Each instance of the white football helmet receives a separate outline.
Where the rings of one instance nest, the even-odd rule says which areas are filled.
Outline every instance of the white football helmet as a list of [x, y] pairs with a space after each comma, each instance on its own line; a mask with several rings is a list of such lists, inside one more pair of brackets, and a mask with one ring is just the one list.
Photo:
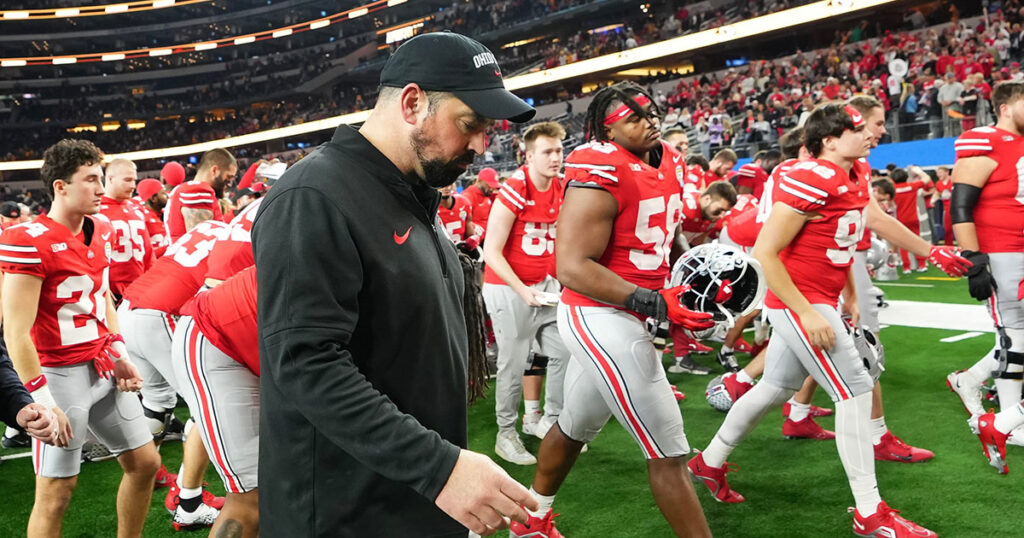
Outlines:
[[670, 281], [670, 288], [684, 285], [688, 288], [679, 296], [682, 304], [690, 310], [711, 313], [716, 324], [722, 325], [727, 329], [733, 327], [736, 317], [745, 316], [760, 306], [766, 293], [766, 284], [761, 266], [756, 260], [736, 248], [718, 243], [697, 245], [682, 255], [673, 266]]
[[889, 253], [888, 244], [883, 240], [873, 237], [870, 242], [870, 246], [865, 255], [867, 267], [872, 271], [876, 271], [886, 263]]
[[877, 382], [885, 368], [885, 358], [884, 347], [875, 334], [866, 326], [853, 328], [851, 333], [853, 337], [855, 346], [873, 380]]
[[734, 403], [723, 381], [723, 375], [719, 375], [712, 379], [708, 384], [705, 393], [706, 400], [712, 408], [722, 412], [728, 412]]

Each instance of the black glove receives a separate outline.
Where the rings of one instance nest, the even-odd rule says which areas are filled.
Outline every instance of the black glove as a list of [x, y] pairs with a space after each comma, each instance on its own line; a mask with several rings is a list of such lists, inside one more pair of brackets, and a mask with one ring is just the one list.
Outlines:
[[657, 291], [639, 287], [634, 292], [627, 297], [624, 306], [628, 309], [647, 317], [655, 319], [659, 324], [667, 319], [667, 307], [664, 297]]
[[961, 255], [971, 262], [972, 266], [967, 270], [966, 275], [968, 278], [970, 295], [977, 300], [982, 301], [988, 300], [997, 288], [996, 282], [989, 269], [989, 259], [987, 255], [979, 252], [964, 250]]

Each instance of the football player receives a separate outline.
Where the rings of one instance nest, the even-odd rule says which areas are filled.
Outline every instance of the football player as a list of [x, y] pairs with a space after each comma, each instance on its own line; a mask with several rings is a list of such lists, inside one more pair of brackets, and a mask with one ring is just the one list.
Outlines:
[[132, 161], [124, 159], [116, 159], [107, 164], [105, 172], [105, 194], [101, 200], [100, 213], [114, 229], [109, 281], [115, 304], [119, 304], [125, 289], [146, 270], [153, 264], [154, 256], [145, 216], [138, 209], [131, 197], [135, 190], [137, 179], [136, 165]]
[[684, 159], [688, 158], [689, 141], [688, 136], [685, 130], [678, 127], [674, 127], [665, 131], [662, 136], [663, 140], [674, 148], [682, 157]]
[[[895, 184], [896, 194], [897, 219], [910, 230], [920, 235], [920, 228], [921, 224], [918, 212], [918, 206], [919, 192], [929, 196], [934, 189], [933, 184], [929, 176], [917, 167], [910, 167], [915, 176], [912, 181], [908, 171], [898, 168], [890, 172], [890, 177]], [[903, 264], [903, 273], [908, 275], [911, 271], [911, 255], [906, 249], [899, 249]], [[923, 272], [927, 270], [924, 256], [914, 255], [916, 271]]]
[[80, 471], [82, 444], [89, 430], [116, 456], [124, 471], [117, 497], [118, 535], [141, 536], [160, 462], [137, 395], [127, 393], [140, 390], [143, 380], [128, 355], [107, 286], [113, 229], [102, 219], [97, 218], [103, 193], [102, 153], [90, 141], [63, 140], [45, 150], [41, 175], [52, 201], [50, 211], [31, 222], [6, 229], [0, 236], [0, 268], [4, 273], [2, 294], [4, 334], [14, 366], [35, 401], [53, 409], [59, 419], [59, 440], [54, 446], [33, 439], [33, 467], [36, 477], [35, 500], [26, 531], [29, 537], [58, 536]]
[[496, 193], [500, 186], [497, 173], [493, 168], [483, 168], [478, 174], [476, 181], [471, 185], [463, 190], [462, 195], [469, 202], [472, 209], [471, 216], [476, 228], [475, 233], [482, 238], [485, 236], [488, 219]]
[[201, 291], [185, 306], [179, 329], [174, 333], [173, 364], [175, 375], [184, 385], [183, 395], [191, 411], [201, 425], [202, 441], [223, 481], [227, 496], [221, 512], [210, 532], [210, 536], [255, 537], [258, 533], [258, 461], [260, 400], [259, 395], [259, 355], [256, 321], [256, 289], [255, 266], [250, 266], [209, 291]]
[[759, 200], [762, 196], [765, 184], [771, 171], [781, 162], [781, 153], [777, 150], [764, 150], [758, 152], [750, 163], [744, 164], [737, 172], [736, 185], [738, 194], [752, 194], [755, 200]]
[[729, 180], [731, 176], [731, 169], [737, 165], [738, 158], [735, 152], [731, 149], [726, 148], [719, 151], [713, 156], [710, 162], [704, 178], [704, 185], [710, 185], [712, 182], [722, 180]]
[[[181, 307], [202, 287], [206, 275], [211, 251], [215, 243], [229, 236], [229, 225], [213, 220], [201, 222], [171, 245], [166, 254], [128, 288], [118, 311], [128, 342], [128, 350], [143, 372], [147, 381], [142, 390], [142, 402], [152, 435], [161, 438], [172, 419], [178, 396], [185, 388], [185, 383], [175, 378], [172, 362], [172, 341]], [[174, 526], [192, 528], [212, 525], [224, 500], [202, 490], [202, 478], [210, 460], [197, 430], [193, 427], [185, 439], [182, 465], [177, 476], [162, 469], [156, 487], [170, 486], [164, 505], [172, 513]]]
[[677, 536], [711, 536], [684, 464], [689, 449], [679, 408], [644, 320], [651, 317], [658, 324], [666, 319], [689, 329], [706, 329], [713, 325], [709, 314], [691, 312], [678, 301], [681, 288], [662, 289], [669, 274], [669, 256], [682, 213], [680, 184], [675, 176], [675, 149], [659, 140], [658, 121], [652, 98], [636, 85], [621, 83], [597, 91], [585, 115], [585, 135], [589, 142], [575, 149], [566, 160], [566, 193], [558, 225], [557, 274], [565, 288], [558, 307], [559, 331], [571, 356], [565, 376], [564, 406], [556, 426], [551, 428], [541, 444], [532, 491], [541, 503], [526, 524], [512, 523], [511, 536], [561, 536], [553, 524], [551, 508], [556, 494], [585, 443], [590, 442], [613, 415], [634, 438], [647, 462], [650, 484], [656, 503]]
[[[1021, 380], [1024, 375], [1024, 258], [1024, 206], [1018, 194], [1018, 171], [1024, 149], [1024, 81], [1002, 82], [993, 89], [992, 103], [999, 116], [995, 126], [975, 128], [962, 134], [955, 143], [956, 159], [953, 171], [953, 188], [950, 206], [951, 219], [957, 243], [964, 248], [964, 255], [975, 264], [968, 273], [970, 295], [980, 301], [987, 301], [997, 334], [995, 348], [968, 370], [952, 373], [946, 378], [950, 388], [956, 392], [972, 417], [970, 421], [985, 448], [990, 464], [1006, 473], [1005, 446], [1009, 434], [1024, 437], [1021, 416]], [[981, 400], [981, 384], [993, 374], [1002, 410], [998, 415], [983, 410]]]
[[[559, 284], [551, 274], [555, 251], [555, 228], [562, 200], [562, 190], [557, 179], [562, 167], [564, 129], [556, 122], [543, 122], [529, 126], [523, 136], [526, 146], [526, 163], [502, 185], [490, 214], [487, 239], [484, 244], [485, 271], [482, 295], [493, 326], [498, 347], [495, 406], [498, 428], [495, 452], [507, 461], [521, 465], [537, 463], [535, 457], [526, 450], [515, 430], [521, 394], [525, 391], [525, 410], [522, 427], [524, 433], [542, 438], [557, 419], [562, 407], [562, 385], [568, 353], [558, 334], [555, 305], [558, 301]], [[529, 381], [524, 384], [523, 377], [538, 378], [546, 372], [550, 372], [543, 414], [540, 405], [540, 384]], [[539, 343], [531, 365], [530, 350], [534, 341]], [[540, 357], [547, 364], [536, 364]]]
[[476, 252], [479, 245], [479, 237], [476, 233], [472, 218], [472, 207], [468, 200], [455, 192], [455, 182], [445, 187], [440, 188], [441, 199], [438, 211], [438, 217], [452, 241], [464, 252], [471, 253]]
[[168, 199], [168, 195], [162, 184], [157, 180], [151, 178], [140, 181], [136, 187], [137, 196], [133, 199], [146, 220], [146, 228], [149, 234], [154, 258], [160, 258], [165, 252], [169, 244], [166, 228], [162, 217], [163, 211]]
[[225, 190], [237, 173], [238, 169], [235, 159], [226, 149], [218, 148], [206, 152], [201, 158], [195, 179], [174, 188], [169, 197], [164, 217], [169, 236], [169, 240], [173, 242], [200, 222], [212, 219], [223, 220], [220, 202]]
[[843, 294], [843, 310], [857, 320], [857, 307], [849, 269], [855, 246], [862, 234], [870, 193], [867, 176], [856, 169], [870, 150], [873, 136], [860, 112], [853, 107], [830, 103], [813, 111], [804, 125], [804, 146], [816, 158], [793, 166], [773, 188], [773, 207], [754, 248], [754, 257], [762, 264], [770, 288], [765, 306], [775, 331], [768, 347], [763, 379], [731, 408], [727, 418], [706, 450], [688, 462], [693, 475], [704, 482], [719, 501], [734, 503], [743, 501], [744, 497], [730, 488], [726, 478], [726, 458], [761, 419], [769, 408], [783, 404], [811, 374], [836, 403], [837, 446], [856, 504], [853, 529], [857, 536], [874, 536], [885, 528], [892, 536], [932, 536], [936, 534], [904, 518], [882, 501], [878, 492], [868, 432], [873, 383], [835, 304]]

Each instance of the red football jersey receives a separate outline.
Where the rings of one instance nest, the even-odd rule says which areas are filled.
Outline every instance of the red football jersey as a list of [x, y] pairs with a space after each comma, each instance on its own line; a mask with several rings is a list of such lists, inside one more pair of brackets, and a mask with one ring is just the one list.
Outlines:
[[[515, 273], [525, 285], [535, 284], [545, 279], [551, 269], [554, 247], [556, 223], [562, 201], [562, 192], [554, 180], [546, 191], [539, 191], [529, 178], [527, 169], [523, 166], [512, 175], [502, 186], [496, 200], [509, 209], [516, 217], [504, 246], [503, 255]], [[484, 282], [494, 284], [506, 284], [489, 266], [485, 265]]]
[[735, 205], [723, 219], [722, 227], [727, 229], [728, 236], [738, 245], [749, 248], [753, 247], [762, 224], [756, 221], [759, 208], [758, 203], [752, 194], [739, 194]]
[[472, 220], [475, 225], [485, 229], [493, 201], [493, 197], [485, 195], [476, 185], [471, 185], [463, 190], [461, 194], [470, 204], [472, 208]]
[[109, 276], [110, 290], [118, 296], [123, 295], [125, 289], [153, 264], [153, 251], [150, 245], [151, 240], [146, 225], [145, 217], [137, 208], [134, 202], [129, 199], [121, 202], [103, 195], [99, 215], [107, 220], [114, 232]]
[[693, 164], [688, 167], [684, 168], [684, 175], [683, 188], [684, 192], [688, 192], [692, 191], [697, 192], [701, 192], [705, 186], [703, 182], [705, 173], [703, 169], [697, 164]]
[[217, 241], [226, 237], [229, 232], [229, 226], [223, 222], [210, 220], [202, 222], [169, 247], [165, 255], [154, 263], [153, 267], [136, 280], [125, 292], [124, 299], [130, 302], [131, 307], [156, 310], [179, 316], [182, 305], [196, 293], [203, 284], [207, 271], [209, 255]]
[[[65, 226], [42, 214], [33, 221], [5, 229], [0, 237], [0, 268], [3, 272], [37, 276], [43, 279], [36, 318], [31, 330], [31, 337], [37, 351], [41, 365], [49, 367], [73, 365], [95, 359], [104, 347], [108, 331], [106, 319], [109, 262], [112, 250], [113, 230], [107, 222], [94, 216], [86, 216], [82, 233], [76, 236]], [[90, 241], [87, 246], [84, 242], [91, 229]]]
[[[675, 233], [682, 217], [683, 204], [679, 184], [675, 179], [673, 157], [678, 155], [675, 149], [662, 142], [663, 154], [658, 168], [653, 167], [613, 142], [595, 142], [577, 147], [566, 159], [566, 178], [570, 187], [581, 188], [601, 188], [614, 196], [619, 207], [606, 250], [598, 261], [628, 282], [650, 289], [662, 289], [670, 272], [669, 257]], [[565, 287], [561, 300], [566, 304], [576, 306], [607, 306]]]
[[222, 215], [219, 203], [214, 189], [206, 183], [194, 180], [175, 187], [169, 196], [167, 206], [165, 210], [165, 222], [170, 241], [173, 242], [186, 233], [184, 218], [182, 214], [182, 208], [205, 210], [213, 211], [213, 220], [222, 220]]
[[775, 167], [769, 177], [766, 181], [762, 195], [758, 200], [758, 212], [756, 222], [762, 224], [766, 221], [774, 204], [773, 197], [775, 186], [779, 181], [783, 174], [787, 173], [796, 164], [800, 162], [797, 158], [785, 160]]
[[133, 200], [145, 219], [147, 231], [150, 237], [150, 244], [152, 248], [154, 259], [163, 256], [170, 243], [164, 222], [161, 216], [154, 211], [147, 205], [136, 197]]
[[250, 204], [234, 218], [230, 225], [230, 230], [226, 237], [216, 242], [209, 257], [206, 277], [224, 281], [255, 263], [251, 241], [251, 230], [256, 214], [261, 203], [264, 198], [261, 197]]
[[690, 238], [709, 232], [713, 229], [715, 223], [703, 219], [703, 213], [700, 206], [700, 200], [701, 194], [698, 192], [690, 191], [683, 193], [681, 199], [683, 203], [682, 212], [681, 230]]
[[989, 157], [998, 163], [983, 187], [973, 214], [976, 227], [980, 251], [987, 253], [1006, 252], [1024, 252], [1024, 189], [1020, 171], [1024, 168], [1024, 138], [995, 127], [979, 127], [963, 133], [955, 142], [956, 158], [982, 156]]
[[909, 227], [919, 225], [919, 219], [917, 203], [918, 197], [918, 193], [928, 185], [928, 181], [916, 180], [895, 185], [895, 201], [897, 209], [897, 218], [900, 222]]
[[260, 375], [256, 309], [256, 266], [251, 266], [212, 289], [201, 292], [186, 307], [186, 314], [191, 315], [202, 333], [215, 347], [236, 361], [244, 365], [256, 376]]
[[467, 219], [470, 218], [472, 210], [470, 203], [462, 196], [457, 194], [452, 196], [453, 204], [451, 208], [445, 207], [443, 202], [439, 207], [438, 212], [438, 216], [445, 228], [449, 236], [455, 244], [462, 241], [467, 237], [473, 235], [472, 230], [466, 230]]
[[[861, 158], [856, 161], [851, 169], [851, 175], [859, 182], [863, 181], [868, 187], [871, 193], [871, 168], [870, 164], [866, 158]], [[856, 249], [858, 251], [868, 250], [871, 246], [872, 234], [870, 230], [866, 228], [861, 239], [857, 244]]]
[[[821, 159], [812, 159], [794, 165], [787, 173], [783, 174], [774, 188], [773, 201], [783, 203], [798, 211], [819, 213], [821, 218], [807, 221], [789, 245], [780, 253], [780, 257], [798, 290], [813, 304], [836, 305], [853, 258], [853, 252], [864, 231], [865, 210], [870, 194], [868, 182], [860, 181], [832, 162]], [[769, 290], [765, 305], [772, 308], [785, 308], [784, 303]]]
[[747, 163], [740, 167], [737, 173], [736, 187], [747, 187], [752, 189], [754, 198], [760, 200], [764, 191], [764, 185], [769, 176], [762, 166], [751, 163]]

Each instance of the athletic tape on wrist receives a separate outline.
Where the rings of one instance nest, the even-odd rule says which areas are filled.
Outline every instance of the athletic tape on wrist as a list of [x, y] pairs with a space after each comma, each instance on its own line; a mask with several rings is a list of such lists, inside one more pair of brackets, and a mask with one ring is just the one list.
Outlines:
[[44, 384], [35, 390], [30, 392], [30, 395], [36, 403], [43, 405], [49, 409], [52, 409], [58, 407], [50, 391], [49, 387], [45, 384]]

